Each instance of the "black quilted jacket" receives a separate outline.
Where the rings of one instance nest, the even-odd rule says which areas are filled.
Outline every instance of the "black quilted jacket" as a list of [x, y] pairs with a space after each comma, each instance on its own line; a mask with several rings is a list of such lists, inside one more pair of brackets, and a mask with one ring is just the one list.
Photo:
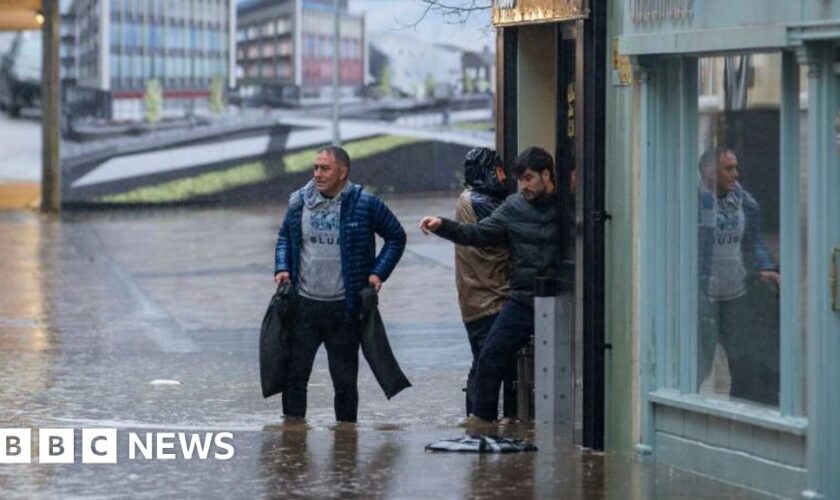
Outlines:
[[558, 241], [560, 229], [556, 196], [549, 196], [529, 203], [519, 192], [510, 196], [488, 217], [475, 224], [465, 224], [442, 218], [443, 223], [435, 233], [439, 236], [458, 244], [478, 247], [507, 244], [509, 248], [511, 261], [510, 284], [511, 292], [510, 297], [530, 305], [533, 301], [535, 277], [558, 277], [558, 267], [563, 258]]

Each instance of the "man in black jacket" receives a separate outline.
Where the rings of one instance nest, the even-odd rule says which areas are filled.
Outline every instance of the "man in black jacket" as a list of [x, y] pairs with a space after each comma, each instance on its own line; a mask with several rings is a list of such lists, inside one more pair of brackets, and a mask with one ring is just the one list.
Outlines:
[[533, 300], [536, 277], [557, 277], [561, 259], [559, 214], [554, 176], [554, 163], [551, 155], [541, 148], [532, 147], [525, 150], [516, 159], [513, 170], [518, 182], [519, 192], [510, 196], [487, 218], [472, 224], [459, 223], [440, 217], [424, 217], [419, 226], [425, 234], [432, 232], [457, 244], [480, 247], [506, 244], [510, 251], [510, 294], [489, 333], [479, 356], [476, 374], [473, 414], [467, 421], [477, 423], [496, 420], [498, 416], [498, 394], [503, 378], [515, 361], [516, 352], [527, 343], [534, 330]]

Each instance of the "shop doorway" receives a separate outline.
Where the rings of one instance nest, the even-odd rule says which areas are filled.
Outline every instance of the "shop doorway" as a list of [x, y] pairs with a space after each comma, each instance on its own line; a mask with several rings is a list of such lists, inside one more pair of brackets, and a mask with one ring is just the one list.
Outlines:
[[571, 321], [558, 320], [556, 336], [563, 334], [558, 330], [572, 323], [572, 373], [557, 371], [575, 379], [562, 384], [573, 383], [574, 442], [588, 448], [604, 449], [604, 425], [605, 351], [611, 347], [605, 340], [604, 274], [604, 226], [611, 216], [605, 211], [604, 144], [606, 45], [604, 13], [593, 9], [588, 19], [555, 23], [544, 23], [502, 28], [499, 39], [499, 98], [497, 112], [498, 146], [507, 164], [511, 164], [517, 153], [530, 146], [539, 146], [554, 154], [562, 225], [560, 246], [569, 250], [557, 258], [566, 262], [569, 286], [564, 290], [563, 279], [558, 285], [559, 293], [573, 294], [574, 316]]

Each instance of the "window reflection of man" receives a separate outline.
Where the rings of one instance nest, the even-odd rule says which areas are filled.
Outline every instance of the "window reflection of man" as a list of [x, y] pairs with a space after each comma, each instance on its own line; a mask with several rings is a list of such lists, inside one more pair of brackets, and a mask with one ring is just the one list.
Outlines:
[[730, 148], [719, 146], [707, 150], [701, 157], [699, 257], [700, 285], [700, 351], [699, 380], [703, 380], [710, 372], [716, 343], [720, 342], [726, 351], [731, 379], [731, 396], [769, 404], [778, 404], [778, 307], [770, 308], [777, 299], [777, 295], [768, 295], [766, 287], [752, 286], [757, 283], [778, 285], [780, 277], [775, 263], [761, 236], [760, 204], [739, 183], [738, 158]]

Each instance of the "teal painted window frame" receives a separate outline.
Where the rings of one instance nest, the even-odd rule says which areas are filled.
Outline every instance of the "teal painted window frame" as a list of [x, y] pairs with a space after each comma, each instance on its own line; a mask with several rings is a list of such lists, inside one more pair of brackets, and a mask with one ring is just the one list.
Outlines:
[[807, 445], [808, 478], [809, 494], [814, 498], [840, 498], [840, 477], [837, 473], [837, 465], [840, 461], [840, 433], [837, 429], [840, 418], [840, 362], [840, 313], [832, 309], [830, 282], [833, 250], [840, 247], [840, 195], [840, 144], [837, 139], [840, 128], [840, 74], [836, 65], [838, 50], [835, 39], [819, 39], [817, 32], [812, 40], [800, 46], [797, 54], [799, 62], [808, 68], [809, 91], [808, 140], [808, 245], [807, 266], [808, 296], [807, 387], [808, 393], [807, 402], [809, 423]]
[[801, 363], [799, 288], [800, 284], [799, 125], [799, 65], [793, 53], [783, 52], [781, 123], [780, 192], [780, 235], [798, 235], [780, 238], [780, 266], [783, 271], [781, 286], [780, 316], [780, 407], [772, 410], [756, 405], [721, 400], [698, 395], [697, 350], [698, 341], [697, 314], [697, 219], [697, 180], [696, 167], [698, 155], [697, 132], [698, 115], [697, 56], [638, 56], [639, 74], [636, 99], [638, 103], [640, 210], [639, 230], [640, 244], [640, 387], [644, 400], [641, 412], [641, 450], [649, 450], [653, 440], [653, 404], [683, 406], [686, 400], [709, 404], [692, 404], [691, 411], [713, 414], [710, 408], [717, 407], [723, 415], [739, 415], [753, 422], [799, 434], [808, 421], [802, 406]]

